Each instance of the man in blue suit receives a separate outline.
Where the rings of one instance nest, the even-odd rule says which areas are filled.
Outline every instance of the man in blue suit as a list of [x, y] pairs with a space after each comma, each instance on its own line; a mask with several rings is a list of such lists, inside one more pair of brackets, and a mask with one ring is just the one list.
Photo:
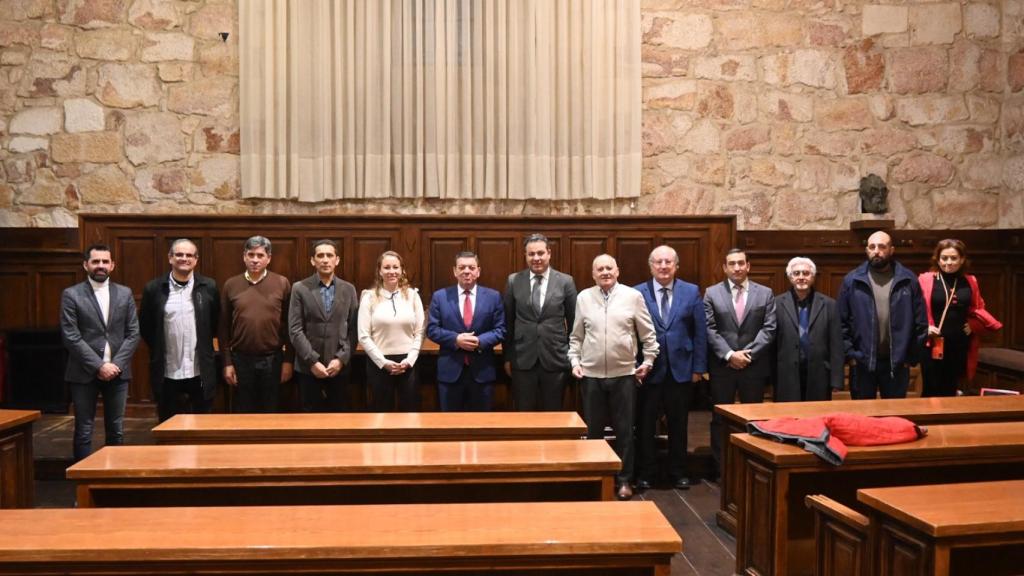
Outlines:
[[703, 301], [697, 286], [676, 278], [679, 260], [676, 251], [665, 244], [654, 249], [648, 257], [652, 278], [634, 287], [642, 294], [654, 322], [660, 353], [654, 363], [652, 371], [638, 391], [639, 414], [637, 432], [638, 475], [637, 488], [641, 490], [651, 488], [656, 476], [655, 430], [660, 412], [664, 410], [668, 425], [668, 477], [674, 488], [687, 490], [690, 485], [687, 468], [687, 437], [688, 413], [693, 401], [695, 385], [707, 369], [706, 350], [706, 323]]
[[493, 348], [504, 339], [505, 323], [502, 299], [499, 292], [476, 284], [480, 274], [479, 260], [475, 252], [463, 251], [456, 255], [454, 274], [458, 284], [436, 291], [432, 296], [429, 311], [427, 334], [440, 348], [437, 369], [439, 385], [439, 402], [442, 411], [487, 411], [491, 409], [496, 370]]

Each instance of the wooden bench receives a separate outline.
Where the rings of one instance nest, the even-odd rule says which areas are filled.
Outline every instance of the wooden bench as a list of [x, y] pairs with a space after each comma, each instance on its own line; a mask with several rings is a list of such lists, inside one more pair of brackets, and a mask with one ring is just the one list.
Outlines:
[[720, 509], [717, 515], [718, 525], [735, 536], [736, 524], [737, 496], [740, 485], [738, 474], [739, 458], [729, 440], [731, 434], [746, 432], [747, 422], [786, 417], [811, 417], [838, 412], [843, 412], [868, 416], [901, 416], [922, 425], [1024, 420], [1024, 397], [966, 397], [857, 400], [842, 400], [807, 402], [719, 405], [714, 408], [723, 418], [723, 469], [720, 481], [721, 491]]
[[52, 509], [0, 511], [0, 574], [32, 575], [37, 574], [228, 574], [236, 576], [255, 574], [451, 574], [588, 574], [669, 576], [671, 556], [683, 549], [678, 535], [653, 502], [500, 503], [479, 504], [200, 508], [164, 509]]
[[615, 474], [621, 469], [621, 461], [604, 440], [544, 440], [530, 441], [312, 444], [118, 446], [102, 449], [67, 469], [67, 477], [77, 483], [78, 507], [306, 504], [612, 500]]
[[321, 442], [378, 442], [492, 440], [577, 439], [586, 436], [586, 425], [576, 412], [509, 412], [455, 413], [426, 412], [422, 413], [340, 413], [318, 414], [178, 414], [152, 429], [156, 442], [166, 444], [268, 443]]
[[855, 503], [857, 488], [981, 480], [1003, 480], [1021, 477], [1024, 463], [1024, 422], [935, 425], [930, 427], [928, 436], [914, 442], [887, 446], [850, 447], [844, 465], [833, 467], [799, 447], [745, 434], [735, 434], [730, 438], [743, 460], [737, 519], [737, 572], [742, 574], [786, 576], [812, 573], [813, 546], [812, 517], [804, 505], [804, 497], [810, 494], [823, 494], [849, 507]]
[[873, 574], [942, 576], [984, 574], [988, 576], [1020, 575], [1024, 560], [1024, 480], [1005, 481], [863, 489], [857, 491], [857, 500], [870, 516], [866, 516], [823, 496], [808, 496], [806, 502], [815, 511], [816, 574], [820, 576], [869, 576]]
[[980, 348], [976, 375], [971, 385], [971, 392], [976, 393], [982, 388], [990, 388], [1017, 391], [1024, 394], [1024, 351], [1005, 348]]
[[32, 424], [41, 417], [38, 410], [0, 410], [0, 508], [31, 508], [34, 504], [34, 473]]

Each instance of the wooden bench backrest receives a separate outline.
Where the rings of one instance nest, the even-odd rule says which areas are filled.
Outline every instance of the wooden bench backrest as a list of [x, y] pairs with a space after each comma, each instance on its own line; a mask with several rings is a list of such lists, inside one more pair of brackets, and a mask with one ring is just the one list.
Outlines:
[[810, 495], [805, 498], [805, 503], [814, 513], [815, 561], [815, 576], [869, 576], [871, 568], [870, 522], [867, 517], [852, 509], [823, 495]]

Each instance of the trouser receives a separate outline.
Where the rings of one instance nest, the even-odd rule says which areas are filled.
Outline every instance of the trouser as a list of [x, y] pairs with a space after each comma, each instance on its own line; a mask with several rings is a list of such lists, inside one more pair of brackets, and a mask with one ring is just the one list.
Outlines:
[[163, 422], [180, 412], [180, 397], [184, 394], [187, 398], [185, 413], [205, 414], [210, 412], [212, 407], [212, 401], [205, 397], [201, 377], [197, 376], [192, 378], [180, 379], [164, 378], [160, 395], [157, 399], [157, 408], [159, 421]]
[[690, 382], [677, 382], [671, 380], [663, 382], [646, 382], [638, 389], [637, 400], [639, 407], [637, 429], [637, 478], [652, 481], [657, 477], [656, 452], [656, 429], [659, 416], [664, 410], [668, 428], [668, 453], [667, 470], [670, 480], [675, 481], [688, 476], [687, 459], [687, 450], [688, 414], [693, 402], [695, 385]]
[[[368, 357], [366, 363], [366, 372], [367, 382], [371, 391], [371, 410], [375, 412], [395, 412], [396, 394], [398, 403], [398, 412], [414, 412], [420, 409], [417, 372], [415, 365], [401, 375], [392, 375], [385, 370], [377, 367]], [[386, 359], [399, 363], [407, 357], [404, 355], [388, 355]]]
[[[769, 377], [750, 377], [742, 374], [742, 371], [734, 371], [736, 374], [724, 373], [713, 374], [709, 385], [712, 405], [735, 403], [737, 392], [741, 403], [762, 403]], [[723, 418], [712, 409], [712, 416], [710, 426], [710, 442], [717, 475], [721, 475], [722, 468]]]
[[538, 361], [532, 368], [523, 370], [513, 369], [512, 374], [512, 383], [516, 409], [520, 411], [558, 411], [563, 409], [563, 396], [568, 376], [565, 370], [550, 371], [545, 370]]
[[474, 381], [470, 370], [466, 368], [462, 370], [458, 381], [450, 383], [439, 382], [439, 402], [441, 410], [445, 412], [458, 411], [464, 411], [477, 412], [490, 411], [492, 407], [493, 388], [494, 382], [481, 383]]
[[73, 458], [75, 462], [82, 460], [92, 453], [92, 439], [97, 400], [101, 394], [103, 398], [104, 412], [105, 446], [123, 445], [123, 423], [129, 382], [118, 377], [110, 381], [95, 379], [87, 383], [68, 383], [74, 408]]
[[610, 420], [615, 434], [614, 449], [622, 461], [622, 467], [615, 480], [620, 485], [632, 481], [634, 469], [634, 447], [633, 428], [635, 415], [636, 393], [636, 377], [631, 375], [621, 377], [603, 378], [584, 377], [582, 384], [583, 388], [584, 415], [587, 426], [587, 438], [592, 439], [603, 439], [606, 426]]
[[349, 404], [346, 393], [345, 384], [348, 380], [348, 372], [347, 367], [337, 375], [327, 378], [318, 378], [313, 375], [295, 371], [294, 376], [299, 391], [301, 410], [308, 413], [315, 412], [340, 412], [346, 410]]
[[890, 368], [890, 358], [877, 358], [875, 371], [869, 371], [865, 364], [859, 363], [852, 367], [851, 388], [851, 399], [874, 399], [879, 392], [882, 398], [905, 398], [909, 383], [909, 368], [906, 364]]
[[279, 400], [282, 353], [278, 351], [268, 354], [255, 354], [231, 353], [236, 373], [238, 384], [235, 392], [233, 412], [240, 413], [271, 413], [277, 411]]

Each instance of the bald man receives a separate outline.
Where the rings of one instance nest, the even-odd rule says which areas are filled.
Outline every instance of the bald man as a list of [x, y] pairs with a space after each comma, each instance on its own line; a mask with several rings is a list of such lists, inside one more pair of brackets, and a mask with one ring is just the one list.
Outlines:
[[919, 361], [927, 333], [927, 321], [922, 294], [915, 275], [893, 259], [895, 250], [891, 236], [883, 231], [875, 231], [867, 240], [866, 253], [868, 260], [846, 275], [842, 284], [837, 303], [840, 317], [846, 359], [851, 365], [850, 387], [852, 399], [874, 399], [879, 392], [882, 398], [906, 398], [909, 381], [909, 367]]

